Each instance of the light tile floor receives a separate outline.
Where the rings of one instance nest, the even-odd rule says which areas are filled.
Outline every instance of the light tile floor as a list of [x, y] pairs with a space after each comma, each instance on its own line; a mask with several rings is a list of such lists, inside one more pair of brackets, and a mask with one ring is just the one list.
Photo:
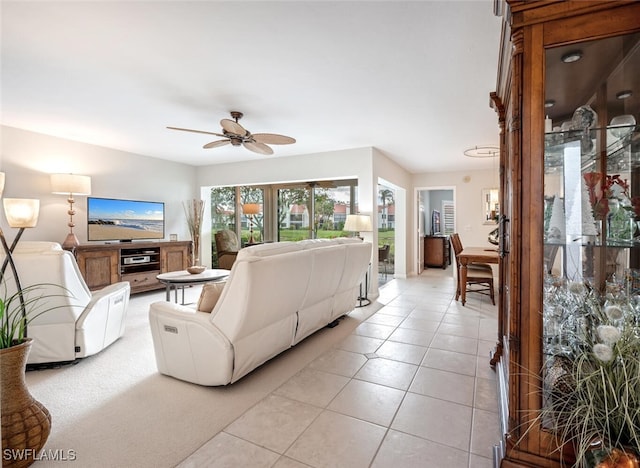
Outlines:
[[336, 348], [329, 350], [228, 426], [179, 466], [186, 467], [373, 467], [492, 468], [492, 447], [499, 439], [499, 432], [495, 374], [489, 365], [489, 354], [495, 345], [497, 334], [497, 308], [484, 296], [469, 294], [466, 308], [454, 300], [455, 283], [449, 270], [429, 269], [417, 278], [391, 280], [381, 288], [377, 304], [351, 312], [367, 317], [375, 308], [379, 308]]

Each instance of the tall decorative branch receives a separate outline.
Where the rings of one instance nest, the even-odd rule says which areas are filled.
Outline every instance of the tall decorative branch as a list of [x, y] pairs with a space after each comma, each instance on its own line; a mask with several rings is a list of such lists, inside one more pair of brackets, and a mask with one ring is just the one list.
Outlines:
[[189, 231], [193, 242], [192, 260], [191, 264], [194, 266], [199, 264], [200, 260], [200, 239], [202, 223], [204, 211], [204, 200], [197, 199], [194, 199], [183, 202], [183, 203]]

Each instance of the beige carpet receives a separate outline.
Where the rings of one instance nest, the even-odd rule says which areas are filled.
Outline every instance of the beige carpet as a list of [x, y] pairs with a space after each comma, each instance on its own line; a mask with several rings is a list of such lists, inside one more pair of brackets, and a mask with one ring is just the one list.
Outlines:
[[[179, 463], [252, 406], [278, 387], [314, 359], [350, 334], [361, 321], [373, 313], [377, 304], [361, 309], [340, 321], [340, 325], [332, 329], [324, 328], [298, 345], [270, 361], [233, 385], [225, 387], [202, 387], [161, 375], [157, 372], [148, 322], [148, 304], [164, 299], [164, 291], [133, 295], [127, 317], [125, 336], [99, 354], [85, 359], [74, 365], [59, 368], [26, 372], [27, 384], [33, 396], [48, 408], [52, 416], [52, 431], [44, 450], [61, 456], [76, 455], [75, 467], [172, 467]], [[60, 466], [61, 462], [39, 460], [33, 467]], [[187, 290], [187, 300], [195, 301], [199, 293], [199, 287]]]

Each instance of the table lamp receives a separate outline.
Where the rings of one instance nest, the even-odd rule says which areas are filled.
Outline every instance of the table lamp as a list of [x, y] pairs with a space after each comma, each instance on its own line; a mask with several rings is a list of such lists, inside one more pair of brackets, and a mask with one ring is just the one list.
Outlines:
[[344, 231], [349, 231], [354, 233], [354, 236], [359, 237], [361, 232], [372, 232], [372, 225], [370, 215], [354, 214], [347, 215], [344, 227]]
[[76, 212], [73, 208], [74, 200], [73, 195], [91, 195], [91, 177], [73, 174], [51, 174], [51, 185], [53, 194], [63, 194], [68, 196], [69, 210], [68, 209], [69, 220], [68, 224], [70, 231], [62, 245], [65, 250], [72, 250], [79, 245], [79, 241], [73, 231], [74, 224], [73, 220], [73, 216]]

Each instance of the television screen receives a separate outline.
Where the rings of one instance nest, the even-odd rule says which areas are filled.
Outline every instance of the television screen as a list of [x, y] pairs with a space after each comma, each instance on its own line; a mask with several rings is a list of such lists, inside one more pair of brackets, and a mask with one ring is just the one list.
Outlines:
[[164, 239], [164, 202], [155, 202], [87, 197], [88, 241], [126, 240], [137, 240]]

